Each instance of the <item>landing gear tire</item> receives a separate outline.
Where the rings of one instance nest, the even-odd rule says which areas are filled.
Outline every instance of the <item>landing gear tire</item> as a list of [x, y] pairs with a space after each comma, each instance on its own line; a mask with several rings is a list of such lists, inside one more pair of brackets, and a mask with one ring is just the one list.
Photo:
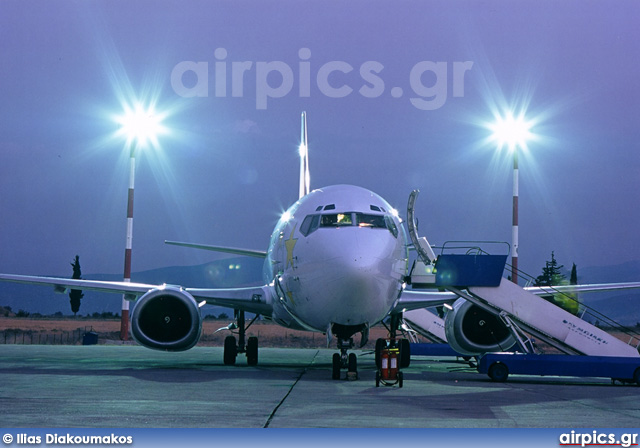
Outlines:
[[250, 366], [256, 366], [258, 363], [258, 338], [254, 336], [255, 337], [249, 337], [247, 346], [246, 350], [247, 364]]
[[375, 376], [375, 383], [376, 387], [379, 387], [381, 378], [381, 374], [379, 370], [377, 370]]
[[336, 353], [333, 354], [332, 363], [332, 379], [335, 380], [339, 380], [340, 378], [341, 366], [341, 359], [340, 354]]
[[404, 338], [399, 341], [400, 345], [400, 368], [408, 368], [410, 364], [410, 344], [408, 339]]
[[358, 379], [357, 366], [357, 357], [355, 353], [350, 353], [348, 356], [348, 372], [350, 373], [354, 373], [355, 375], [355, 379]]
[[501, 363], [493, 363], [488, 370], [488, 374], [492, 381], [499, 382], [504, 382], [507, 380], [509, 373], [508, 369], [506, 365]]
[[386, 340], [382, 338], [380, 338], [376, 340], [375, 351], [375, 362], [377, 369], [381, 369], [381, 356], [382, 350], [386, 348], [387, 344]]
[[235, 365], [238, 350], [237, 347], [236, 340], [234, 336], [227, 336], [224, 341], [224, 348], [223, 359], [224, 365]]

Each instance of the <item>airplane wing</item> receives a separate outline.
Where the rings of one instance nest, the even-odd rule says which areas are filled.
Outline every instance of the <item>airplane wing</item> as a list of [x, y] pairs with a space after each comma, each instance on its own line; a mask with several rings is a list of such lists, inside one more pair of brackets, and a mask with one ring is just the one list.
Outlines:
[[47, 285], [52, 286], [55, 292], [63, 294], [73, 289], [82, 290], [91, 290], [103, 292], [127, 294], [130, 300], [138, 297], [153, 289], [158, 288], [158, 285], [126, 282], [101, 281], [93, 280], [57, 278], [55, 277], [30, 276], [6, 274], [0, 274], [0, 281], [28, 284]]
[[267, 317], [271, 316], [273, 310], [271, 298], [271, 287], [267, 285], [263, 286], [242, 288], [232, 288], [224, 289], [188, 288], [184, 289], [188, 292], [196, 299], [201, 299], [210, 305], [221, 306], [250, 312], [256, 314], [260, 314]]
[[259, 258], [264, 258], [267, 256], [267, 252], [254, 250], [234, 248], [201, 244], [190, 243], [171, 241], [165, 241], [165, 244], [199, 249], [220, 252], [254, 257]]
[[624, 283], [613, 283], [595, 284], [573, 285], [568, 285], [548, 287], [525, 287], [524, 289], [532, 293], [540, 296], [551, 295], [562, 293], [592, 292], [621, 290], [632, 289], [636, 289], [640, 288], [640, 282], [628, 282]]
[[404, 290], [400, 298], [391, 313], [395, 313], [431, 307], [441, 306], [445, 304], [451, 304], [456, 301], [459, 297], [458, 295], [451, 292], [429, 291]]
[[[429, 291], [405, 290], [402, 293], [400, 298], [391, 313], [396, 313], [418, 309], [445, 305], [446, 304], [451, 304], [457, 300], [459, 296], [451, 292]], [[547, 296], [565, 293], [617, 291], [615, 290], [640, 289], [640, 282], [627, 282], [624, 283], [586, 284], [582, 285], [568, 285], [548, 287], [525, 287], [524, 289], [538, 296]]]
[[[158, 285], [137, 283], [58, 278], [52, 277], [29, 276], [6, 274], [0, 274], [0, 281], [53, 286], [56, 293], [66, 293], [71, 289], [84, 290], [91, 290], [103, 292], [124, 294], [128, 300], [134, 300], [152, 290], [161, 289], [165, 285]], [[257, 287], [217, 289], [213, 288], [183, 288], [197, 300], [204, 300], [207, 304], [245, 310], [252, 313], [270, 316], [272, 311], [270, 286], [261, 286]]]

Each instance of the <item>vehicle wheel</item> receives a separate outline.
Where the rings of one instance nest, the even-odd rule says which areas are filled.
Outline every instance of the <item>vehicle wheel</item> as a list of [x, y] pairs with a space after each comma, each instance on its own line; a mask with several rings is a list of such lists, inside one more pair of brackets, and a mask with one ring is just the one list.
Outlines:
[[376, 340], [375, 351], [375, 362], [377, 369], [381, 369], [381, 356], [382, 350], [386, 348], [387, 344], [386, 340], [382, 338], [380, 338]]
[[251, 366], [256, 366], [258, 363], [258, 337], [249, 337], [246, 350], [247, 364]]
[[340, 380], [341, 362], [340, 354], [336, 353], [333, 354], [332, 363], [332, 379], [336, 380]]
[[225, 365], [235, 365], [237, 354], [237, 346], [235, 337], [230, 335], [225, 338], [224, 343], [224, 350], [223, 359]]
[[381, 374], [379, 370], [377, 370], [375, 376], [375, 383], [376, 387], [379, 387], [380, 384]]
[[496, 382], [505, 382], [507, 379], [509, 374], [508, 369], [506, 365], [502, 363], [493, 363], [489, 369], [488, 374], [491, 379]]
[[640, 367], [635, 370], [634, 377], [633, 377], [636, 383], [640, 386]]
[[399, 388], [402, 388], [403, 386], [403, 372], [398, 372], [398, 382]]
[[410, 364], [410, 344], [408, 339], [404, 338], [400, 340], [400, 368], [408, 368]]

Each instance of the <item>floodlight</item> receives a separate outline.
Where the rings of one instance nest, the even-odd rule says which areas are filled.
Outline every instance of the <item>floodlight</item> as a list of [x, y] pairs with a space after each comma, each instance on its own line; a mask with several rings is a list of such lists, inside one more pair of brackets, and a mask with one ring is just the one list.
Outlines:
[[525, 148], [527, 141], [532, 135], [530, 131], [531, 123], [527, 122], [522, 114], [516, 118], [510, 113], [503, 117], [496, 117], [495, 121], [490, 127], [493, 132], [492, 138], [497, 141], [500, 147], [507, 145], [508, 149], [512, 151], [518, 147]]
[[164, 117], [156, 112], [153, 106], [149, 106], [145, 108], [142, 104], [137, 103], [130, 107], [125, 107], [124, 113], [116, 119], [121, 126], [119, 134], [124, 136], [129, 143], [135, 141], [140, 146], [144, 146], [149, 142], [156, 144], [158, 135], [164, 133], [165, 129], [162, 123]]
[[517, 284], [518, 280], [518, 265], [519, 231], [518, 215], [519, 193], [518, 156], [519, 151], [527, 151], [527, 141], [533, 139], [534, 137], [530, 130], [532, 126], [532, 122], [525, 119], [524, 112], [519, 113], [517, 117], [511, 112], [507, 112], [504, 116], [495, 115], [495, 121], [487, 127], [492, 131], [491, 140], [497, 142], [499, 150], [506, 145], [507, 149], [512, 153], [513, 159], [513, 201], [512, 224], [512, 238], [511, 255], [512, 273], [511, 280]]

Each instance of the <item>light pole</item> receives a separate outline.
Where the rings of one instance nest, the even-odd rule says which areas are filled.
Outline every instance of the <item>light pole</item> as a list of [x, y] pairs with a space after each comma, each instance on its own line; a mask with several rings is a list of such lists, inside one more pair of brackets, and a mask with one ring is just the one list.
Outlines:
[[[153, 107], [144, 108], [141, 104], [135, 104], [132, 108], [126, 107], [124, 113], [117, 120], [121, 126], [119, 133], [126, 138], [126, 147], [129, 151], [130, 168], [129, 173], [129, 181], [127, 205], [127, 219], [125, 248], [124, 271], [123, 277], [124, 282], [130, 282], [131, 278], [132, 245], [133, 235], [133, 215], [135, 172], [135, 163], [136, 151], [145, 147], [149, 141], [157, 142], [156, 137], [163, 129], [161, 125], [162, 118], [155, 114]], [[120, 338], [124, 341], [128, 340], [129, 318], [129, 302], [123, 293], [122, 306]]]
[[519, 190], [518, 154], [517, 145], [513, 151], [513, 191], [512, 214], [512, 282], [516, 284], [518, 283], [518, 260], [519, 238], [518, 208]]
[[526, 121], [523, 113], [515, 119], [512, 113], [508, 113], [503, 117], [496, 117], [496, 122], [490, 127], [493, 131], [492, 138], [498, 142], [498, 148], [500, 149], [505, 146], [512, 153], [513, 159], [513, 194], [512, 217], [512, 245], [511, 250], [512, 282], [518, 284], [518, 260], [519, 238], [518, 208], [519, 192], [518, 147], [526, 148], [527, 139], [531, 137], [530, 130], [531, 124]]

